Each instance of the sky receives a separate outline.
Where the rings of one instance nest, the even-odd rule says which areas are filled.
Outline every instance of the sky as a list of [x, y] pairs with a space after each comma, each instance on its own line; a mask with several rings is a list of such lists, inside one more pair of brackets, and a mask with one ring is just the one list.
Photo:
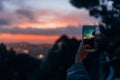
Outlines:
[[0, 0], [0, 42], [9, 43], [18, 42], [22, 42], [39, 43], [54, 43], [56, 39], [58, 39], [61, 35], [65, 34], [69, 36], [71, 36], [80, 37], [81, 35], [82, 25], [92, 25], [97, 23], [97, 20], [94, 18], [89, 16], [89, 11], [83, 8], [82, 9], [78, 9], [72, 6], [69, 2], [69, 0]]

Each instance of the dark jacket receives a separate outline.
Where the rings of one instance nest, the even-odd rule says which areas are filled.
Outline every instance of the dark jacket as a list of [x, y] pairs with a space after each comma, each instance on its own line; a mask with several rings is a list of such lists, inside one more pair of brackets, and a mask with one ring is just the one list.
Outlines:
[[67, 75], [67, 80], [89, 80], [88, 74], [87, 73], [83, 65], [84, 64], [79, 63], [76, 63], [68, 70]]

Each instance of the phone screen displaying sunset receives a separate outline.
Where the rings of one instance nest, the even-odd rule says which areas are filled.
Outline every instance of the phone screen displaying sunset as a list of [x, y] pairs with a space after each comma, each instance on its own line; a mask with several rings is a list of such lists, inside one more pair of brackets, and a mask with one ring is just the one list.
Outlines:
[[86, 27], [84, 27], [83, 32], [83, 38], [85, 39], [89, 39], [94, 38], [94, 36], [95, 28], [91, 28], [90, 26], [90, 28]]

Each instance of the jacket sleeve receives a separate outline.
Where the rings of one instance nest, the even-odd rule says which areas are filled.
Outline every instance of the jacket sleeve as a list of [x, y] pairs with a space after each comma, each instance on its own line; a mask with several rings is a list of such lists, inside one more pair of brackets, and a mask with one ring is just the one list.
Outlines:
[[68, 68], [67, 75], [67, 80], [89, 80], [89, 78], [85, 69], [83, 65], [84, 64], [79, 63], [75, 63], [69, 70]]

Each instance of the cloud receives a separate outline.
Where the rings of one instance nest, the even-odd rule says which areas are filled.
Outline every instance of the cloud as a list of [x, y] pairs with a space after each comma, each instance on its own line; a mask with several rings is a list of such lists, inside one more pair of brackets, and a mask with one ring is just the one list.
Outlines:
[[82, 33], [82, 27], [78, 27], [68, 26], [70, 27], [63, 28], [49, 29], [36, 29], [30, 28], [24, 29], [18, 28], [8, 29], [4, 28], [0, 28], [0, 33], [4, 33], [17, 34], [29, 34], [42, 35], [63, 35], [64, 34], [72, 36], [80, 36]]
[[3, 8], [0, 2], [0, 12], [3, 11]]
[[20, 28], [55, 28], [66, 27], [70, 25], [73, 26], [77, 26], [86, 24], [90, 24], [94, 22], [95, 20], [93, 18], [89, 18], [89, 16], [85, 16], [88, 14], [85, 12], [82, 14], [79, 12], [66, 14], [66, 15], [64, 14], [53, 11], [54, 12], [42, 10], [40, 11], [35, 11], [27, 9], [19, 9], [15, 11], [15, 12], [3, 14], [5, 16], [2, 16], [3, 20], [4, 18], [7, 19], [10, 23], [11, 21], [10, 25], [8, 23], [8, 27], [9, 26], [13, 27], [11, 26], [16, 26]]
[[3, 10], [3, 0], [0, 0], [0, 12], [4, 11]]
[[[77, 26], [87, 24], [91, 24], [97, 20], [94, 19], [89, 17], [91, 16], [87, 15], [89, 14], [87, 10], [77, 10], [73, 8], [72, 7], [72, 10], [70, 6], [65, 6], [65, 9], [64, 9], [59, 6], [59, 8], [63, 10], [64, 11], [60, 11], [62, 12], [53, 9], [47, 10], [50, 8], [46, 6], [48, 9], [46, 10], [45, 8], [44, 10], [40, 8], [39, 9], [38, 11], [35, 7], [36, 6], [31, 6], [24, 3], [29, 3], [30, 5], [29, 0], [22, 0], [22, 1], [20, 0], [0, 0], [0, 4], [3, 4], [4, 1], [6, 1], [8, 3], [15, 5], [16, 6], [11, 6], [11, 9], [6, 12], [0, 13], [0, 17], [4, 20], [1, 20], [1, 26], [5, 24], [6, 25], [12, 28], [15, 26], [17, 26], [14, 28], [25, 28], [23, 29], [28, 28], [26, 29], [31, 28], [45, 28], [43, 29], [52, 28], [63, 28], [67, 27], [71, 25], [72, 26]], [[51, 5], [55, 6], [59, 3], [58, 2], [56, 3], [52, 2]], [[46, 4], [45, 4], [47, 1], [49, 5], [49, 0], [46, 0], [43, 7], [45, 7]], [[36, 2], [39, 0], [32, 1], [34, 0], [30, 0], [35, 3], [37, 4], [35, 5], [39, 4]], [[10, 7], [10, 6], [11, 5], [7, 4], [7, 7]], [[6, 6], [4, 5], [5, 6], [2, 5], [1, 9], [2, 8]], [[64, 0], [62, 0], [62, 3], [64, 3]], [[31, 4], [33, 4], [32, 2]], [[69, 11], [68, 9], [69, 7]], [[17, 5], [18, 4], [20, 5]], [[17, 7], [19, 8], [16, 8]]]
[[16, 14], [21, 15], [23, 17], [25, 17], [29, 19], [29, 20], [33, 20], [34, 18], [34, 13], [32, 11], [23, 9], [20, 9], [16, 11]]
[[0, 26], [9, 25], [10, 23], [10, 21], [6, 19], [2, 18], [0, 18]]

